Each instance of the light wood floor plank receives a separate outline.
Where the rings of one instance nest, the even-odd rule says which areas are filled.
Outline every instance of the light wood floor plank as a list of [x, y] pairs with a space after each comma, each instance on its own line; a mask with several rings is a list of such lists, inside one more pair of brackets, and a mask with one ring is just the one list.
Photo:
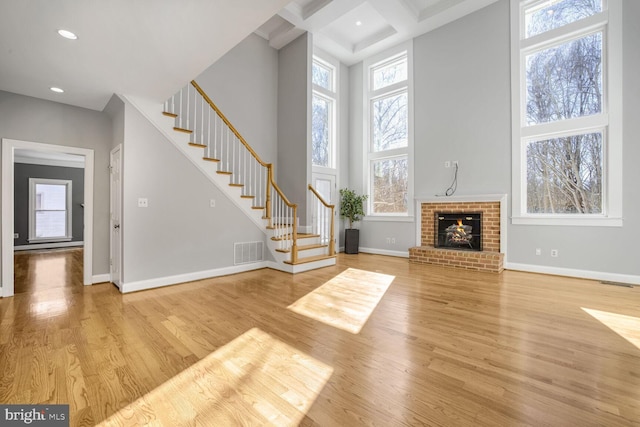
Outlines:
[[[0, 300], [0, 403], [70, 403], [71, 425], [213, 425], [391, 426], [402, 425], [455, 426], [602, 426], [639, 426], [640, 416], [640, 289], [601, 285], [593, 281], [506, 271], [500, 275], [411, 264], [405, 259], [372, 255], [338, 255], [336, 266], [293, 275], [268, 269], [125, 295], [109, 284], [82, 287], [81, 249], [16, 255], [16, 296]], [[344, 322], [372, 313], [358, 334], [348, 332], [287, 308], [305, 297], [312, 299], [307, 309], [328, 313]], [[375, 308], [376, 295], [366, 287], [376, 273], [395, 277]], [[369, 272], [361, 275], [340, 276], [348, 269]], [[344, 288], [355, 279], [358, 286]]]

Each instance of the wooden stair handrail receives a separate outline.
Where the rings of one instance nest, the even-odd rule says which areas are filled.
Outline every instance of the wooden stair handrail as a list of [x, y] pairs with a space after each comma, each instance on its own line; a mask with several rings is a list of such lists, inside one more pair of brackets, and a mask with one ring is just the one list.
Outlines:
[[317, 191], [313, 188], [311, 184], [309, 184], [308, 187], [308, 189], [314, 193], [315, 195], [325, 207], [330, 208], [335, 208], [335, 205], [328, 204]]
[[213, 102], [197, 83], [196, 83], [194, 79], [191, 83], [192, 85], [214, 110], [223, 121], [258, 162], [264, 167], [268, 167], [268, 163], [264, 162], [260, 157], [247, 142], [236, 129], [221, 111]]
[[335, 226], [335, 205], [329, 204], [325, 201], [319, 193], [315, 190], [311, 184], [309, 184], [308, 188], [318, 199], [325, 207], [331, 210], [330, 236], [329, 247], [329, 256], [335, 255], [335, 234], [334, 230]]

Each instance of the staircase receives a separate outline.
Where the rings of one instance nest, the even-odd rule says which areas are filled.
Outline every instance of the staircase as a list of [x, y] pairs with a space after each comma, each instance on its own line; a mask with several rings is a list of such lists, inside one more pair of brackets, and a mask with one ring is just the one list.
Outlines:
[[335, 264], [334, 225], [334, 206], [329, 204], [309, 185], [310, 198], [313, 209], [313, 222], [307, 229], [308, 233], [299, 233], [299, 221], [296, 204], [289, 201], [275, 181], [274, 166], [262, 160], [196, 82], [192, 82], [165, 102], [163, 106], [151, 103], [145, 100], [128, 97], [124, 97], [144, 115], [206, 176], [228, 196], [266, 235], [266, 245], [275, 260], [272, 267], [287, 272], [296, 273]]

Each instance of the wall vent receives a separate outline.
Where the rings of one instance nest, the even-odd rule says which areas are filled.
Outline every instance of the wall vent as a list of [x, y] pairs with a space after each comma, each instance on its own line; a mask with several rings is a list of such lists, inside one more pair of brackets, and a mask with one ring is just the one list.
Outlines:
[[259, 262], [264, 260], [263, 250], [263, 246], [264, 246], [262, 241], [258, 241], [254, 242], [244, 242], [234, 243], [234, 265], [246, 264], [251, 263]]

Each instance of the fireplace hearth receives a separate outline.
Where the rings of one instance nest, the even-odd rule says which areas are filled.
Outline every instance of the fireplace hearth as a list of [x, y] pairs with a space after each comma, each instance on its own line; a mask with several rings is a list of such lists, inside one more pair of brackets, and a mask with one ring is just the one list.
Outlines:
[[460, 250], [475, 251], [482, 251], [482, 214], [477, 212], [469, 213], [465, 212], [457, 213], [438, 213], [435, 214], [434, 247]]

